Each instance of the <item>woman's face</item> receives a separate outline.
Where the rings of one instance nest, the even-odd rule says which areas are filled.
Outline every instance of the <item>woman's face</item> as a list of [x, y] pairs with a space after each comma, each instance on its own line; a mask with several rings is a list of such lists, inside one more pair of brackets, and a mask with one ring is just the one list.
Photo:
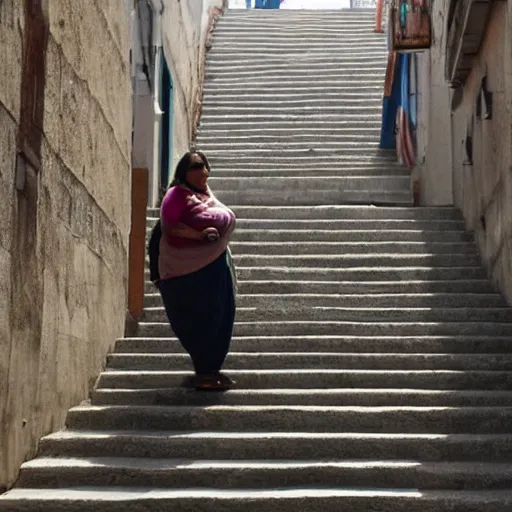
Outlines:
[[207, 181], [209, 176], [209, 172], [207, 167], [203, 161], [200, 155], [196, 154], [192, 154], [186, 178], [188, 183], [197, 189], [207, 191]]

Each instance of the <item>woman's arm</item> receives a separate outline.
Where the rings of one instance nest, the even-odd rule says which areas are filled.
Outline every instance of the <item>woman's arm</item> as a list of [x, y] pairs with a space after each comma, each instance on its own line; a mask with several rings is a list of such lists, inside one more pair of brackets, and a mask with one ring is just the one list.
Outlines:
[[173, 236], [195, 240], [204, 240], [204, 236], [202, 232], [194, 229], [182, 223], [178, 223], [171, 226], [166, 226], [163, 231], [168, 235]]

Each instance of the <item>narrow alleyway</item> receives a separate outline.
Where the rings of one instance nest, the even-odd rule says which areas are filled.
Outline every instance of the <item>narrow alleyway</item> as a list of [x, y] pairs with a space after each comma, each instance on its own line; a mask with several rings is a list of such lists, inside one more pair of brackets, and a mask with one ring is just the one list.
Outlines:
[[[38, 458], [24, 465], [18, 488], [0, 499], [0, 511], [38, 512], [261, 511], [501, 512], [512, 508], [512, 311], [487, 280], [471, 234], [464, 231], [463, 218], [454, 208], [412, 208], [409, 172], [395, 163], [394, 154], [378, 150], [381, 101], [386, 59], [386, 36], [374, 34], [371, 11], [231, 11], [219, 21], [208, 57], [204, 104], [198, 142], [212, 162], [211, 188], [239, 217], [233, 247], [239, 274], [238, 316], [227, 371], [238, 383], [237, 389], [221, 394], [203, 394], [179, 388], [191, 365], [169, 329], [157, 290], [148, 281], [145, 316], [138, 337], [119, 340], [92, 397], [92, 404], [71, 409], [65, 431], [43, 438]], [[149, 211], [148, 227], [155, 223], [158, 211]]]

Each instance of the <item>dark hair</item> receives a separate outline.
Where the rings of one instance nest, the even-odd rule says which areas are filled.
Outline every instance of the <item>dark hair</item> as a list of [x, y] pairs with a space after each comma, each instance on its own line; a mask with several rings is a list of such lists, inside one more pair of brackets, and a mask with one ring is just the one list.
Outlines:
[[197, 155], [199, 156], [205, 165], [209, 172], [211, 170], [209, 162], [206, 156], [200, 151], [194, 150], [196, 149], [192, 149], [184, 154], [182, 158], [179, 161], [176, 167], [173, 178], [168, 188], [178, 185], [187, 183], [186, 178], [187, 173], [190, 167], [191, 163], [192, 156]]

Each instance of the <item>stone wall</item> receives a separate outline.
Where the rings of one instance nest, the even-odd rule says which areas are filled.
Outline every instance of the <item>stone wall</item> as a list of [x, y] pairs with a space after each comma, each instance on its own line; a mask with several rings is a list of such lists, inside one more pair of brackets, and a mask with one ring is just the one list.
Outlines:
[[[455, 204], [461, 208], [470, 229], [474, 230], [483, 259], [493, 279], [512, 302], [512, 81], [511, 76], [512, 58], [511, 47], [512, 27], [510, 23], [510, 3], [497, 2], [492, 5], [485, 37], [478, 56], [474, 59], [472, 69], [464, 86], [461, 104], [452, 114], [453, 168]], [[477, 101], [483, 77], [487, 77], [487, 88], [493, 95], [492, 119], [485, 119], [483, 107], [481, 116], [477, 115]], [[466, 153], [466, 138], [472, 134], [472, 165]]]
[[[123, 3], [116, 0], [1, 0], [0, 6], [0, 122], [0, 288], [0, 488], [14, 483], [20, 464], [35, 453], [37, 442], [41, 436], [62, 426], [69, 408], [86, 398], [102, 366], [106, 353], [123, 331], [126, 306], [127, 253], [130, 217], [131, 94], [129, 76], [129, 20]], [[24, 101], [22, 85], [27, 81], [23, 55], [30, 37], [30, 12], [25, 8], [39, 4], [47, 27], [46, 44], [36, 51], [43, 51], [43, 87], [37, 90], [41, 102], [40, 147], [35, 152], [39, 165], [16, 165], [18, 151], [22, 145]]]

